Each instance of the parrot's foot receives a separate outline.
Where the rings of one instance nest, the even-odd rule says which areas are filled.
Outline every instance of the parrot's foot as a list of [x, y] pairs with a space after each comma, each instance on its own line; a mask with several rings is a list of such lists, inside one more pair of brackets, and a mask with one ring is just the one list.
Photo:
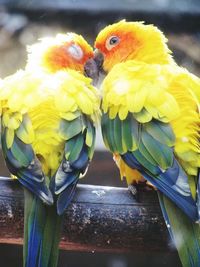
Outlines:
[[137, 185], [131, 185], [133, 184], [129, 185], [128, 184], [128, 189], [130, 193], [131, 193], [135, 200], [136, 199], [138, 201], [139, 201], [139, 197], [137, 187]]
[[137, 195], [137, 189], [135, 185], [130, 185], [129, 184], [128, 189], [134, 197]]
[[147, 181], [142, 182], [144, 181], [133, 184], [128, 185], [128, 189], [133, 196], [137, 201], [139, 201], [139, 197], [141, 189], [142, 191], [146, 190], [144, 191], [149, 191], [155, 189], [155, 188], [152, 184], [145, 182]]

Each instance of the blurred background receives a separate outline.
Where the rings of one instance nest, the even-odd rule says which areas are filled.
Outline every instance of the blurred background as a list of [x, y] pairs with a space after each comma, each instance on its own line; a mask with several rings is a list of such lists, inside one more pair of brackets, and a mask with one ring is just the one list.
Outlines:
[[[169, 40], [169, 46], [173, 53], [174, 57], [178, 63], [197, 75], [200, 75], [200, 0], [194, 0], [95, 0], [0, 0], [0, 77], [2, 78], [13, 73], [20, 68], [23, 68], [26, 62], [26, 46], [32, 44], [42, 37], [47, 36], [53, 36], [59, 32], [63, 32], [74, 31], [82, 35], [92, 44], [99, 30], [108, 24], [118, 21], [122, 19], [143, 21], [157, 25], [167, 36]], [[66, 252], [62, 251], [60, 256], [59, 265], [61, 267], [101, 267], [126, 267], [163, 266], [178, 267], [180, 264], [176, 252], [151, 253], [134, 251], [133, 253], [125, 255], [118, 255], [95, 253], [84, 253]], [[105, 149], [99, 132], [97, 138], [96, 152], [88, 173], [81, 183], [117, 186], [126, 186], [125, 181], [120, 181], [118, 172], [112, 160], [112, 156]], [[0, 245], [0, 266], [14, 267], [22, 265], [22, 247], [18, 246], [4, 245]], [[0, 175], [5, 176], [9, 175], [5, 167], [1, 155], [0, 166]]]

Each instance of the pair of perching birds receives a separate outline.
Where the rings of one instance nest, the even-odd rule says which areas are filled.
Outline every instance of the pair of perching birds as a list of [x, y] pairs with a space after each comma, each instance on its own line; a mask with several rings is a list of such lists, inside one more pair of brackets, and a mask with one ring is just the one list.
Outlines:
[[[62, 215], [72, 198], [79, 178], [85, 173], [93, 155], [95, 139], [95, 127], [101, 119], [102, 134], [106, 147], [114, 154], [114, 158], [122, 176], [127, 178], [128, 184], [135, 184], [147, 181], [157, 188], [162, 211], [169, 228], [169, 232], [177, 247], [183, 266], [200, 267], [200, 233], [199, 178], [200, 156], [199, 128], [200, 122], [199, 112], [200, 80], [186, 70], [176, 65], [167, 46], [165, 37], [156, 27], [138, 22], [128, 22], [124, 20], [107, 27], [98, 34], [95, 43], [96, 53], [80, 35], [72, 34], [59, 34], [54, 38], [45, 38], [28, 49], [28, 59], [26, 67], [1, 81], [0, 90], [2, 139], [2, 150], [9, 170], [25, 188], [24, 262], [24, 267], [57, 267], [58, 251]], [[102, 71], [105, 77], [99, 91], [94, 85]], [[86, 76], [93, 78], [94, 87], [91, 79]]]

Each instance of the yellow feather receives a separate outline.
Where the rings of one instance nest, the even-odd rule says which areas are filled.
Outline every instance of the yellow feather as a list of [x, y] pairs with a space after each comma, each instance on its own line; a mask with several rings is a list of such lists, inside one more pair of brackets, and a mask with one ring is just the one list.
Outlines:
[[113, 106], [110, 107], [109, 111], [109, 115], [110, 119], [114, 119], [116, 116], [118, 112], [118, 107], [113, 105]]
[[152, 116], [165, 122], [175, 119], [179, 114], [179, 106], [177, 103], [175, 98], [168, 91], [170, 85], [163, 72], [164, 67], [154, 64], [150, 65], [142, 62], [132, 61], [127, 61], [127, 62], [116, 65], [105, 79], [102, 86], [103, 94], [103, 101], [102, 106], [105, 112], [115, 104], [115, 111], [118, 107], [119, 116], [124, 119], [128, 112], [132, 112], [137, 113], [139, 118], [143, 122], [147, 120], [147, 114], [146, 119], [142, 120], [142, 115], [138, 114], [144, 108], [151, 114], [148, 116], [149, 120]]
[[128, 108], [125, 106], [120, 106], [119, 109], [119, 117], [122, 121], [123, 120], [127, 117], [128, 113]]
[[8, 128], [13, 129], [17, 129], [22, 121], [22, 114], [21, 114], [18, 112], [13, 112], [13, 113], [8, 111], [4, 113], [3, 116], [2, 121], [3, 119], [3, 124]]
[[77, 107], [77, 106], [74, 98], [70, 96], [70, 95], [65, 93], [61, 99], [59, 94], [55, 96], [55, 104], [58, 110], [62, 112], [67, 112], [71, 111], [74, 106], [76, 105], [76, 109]]
[[53, 74], [34, 72], [22, 71], [9, 77], [4, 80], [2, 89], [0, 93], [0, 101], [4, 103], [2, 120], [4, 125], [8, 128], [6, 139], [8, 147], [11, 147], [14, 135], [14, 130], [18, 129], [22, 121], [22, 117], [24, 113], [28, 114], [32, 125], [26, 124], [27, 128], [27, 132], [20, 132], [20, 137], [23, 142], [28, 144], [32, 144], [35, 153], [39, 158], [42, 163], [42, 167], [45, 173], [53, 172], [57, 169], [63, 153], [65, 140], [63, 140], [59, 134], [60, 120], [63, 118], [70, 121], [76, 117], [76, 112], [90, 115], [91, 120], [96, 123], [100, 113], [99, 108], [100, 100], [98, 91], [90, 84], [91, 80], [85, 77], [80, 73], [76, 73], [76, 71], [59, 71]]
[[14, 130], [12, 129], [7, 129], [6, 134], [6, 144], [8, 149], [10, 149], [13, 143], [14, 139]]
[[120, 175], [122, 180], [124, 176], [125, 177], [126, 177], [127, 184], [137, 183], [140, 182], [144, 181], [144, 179], [140, 173], [138, 171], [131, 168], [127, 165], [124, 162], [118, 154], [114, 154], [113, 160], [114, 159], [120, 171]]
[[76, 117], [77, 119], [77, 117], [76, 113], [70, 112], [64, 113], [66, 112], [61, 112], [60, 115], [60, 117], [69, 121], [74, 120]]

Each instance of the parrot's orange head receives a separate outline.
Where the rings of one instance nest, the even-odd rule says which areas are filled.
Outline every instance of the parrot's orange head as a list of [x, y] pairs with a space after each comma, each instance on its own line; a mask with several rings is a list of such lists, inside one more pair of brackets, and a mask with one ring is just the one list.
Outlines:
[[82, 36], [74, 33], [69, 33], [67, 34], [57, 34], [55, 38], [49, 37], [41, 39], [40, 42], [28, 47], [29, 56], [28, 57], [27, 67], [32, 68], [42, 67], [44, 71], [45, 70], [49, 72], [53, 72], [64, 69], [72, 69], [83, 72], [84, 70], [84, 65], [87, 60], [93, 57], [93, 51], [92, 47], [88, 44]]
[[122, 21], [106, 27], [99, 33], [97, 37], [95, 42], [95, 46], [103, 55], [104, 59], [103, 68], [105, 71], [109, 71], [115, 64], [128, 60], [137, 60], [142, 61], [148, 63], [157, 63], [162, 64], [169, 63], [171, 60], [170, 51], [166, 44], [167, 41], [162, 32], [156, 27], [152, 25], [146, 25], [141, 22], [128, 22], [122, 19]]

